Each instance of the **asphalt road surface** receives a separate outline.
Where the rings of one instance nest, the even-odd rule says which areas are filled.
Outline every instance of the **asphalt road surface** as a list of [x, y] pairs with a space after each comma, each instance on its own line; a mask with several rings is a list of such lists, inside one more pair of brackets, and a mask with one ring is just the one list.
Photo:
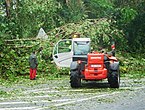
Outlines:
[[143, 79], [139, 80], [127, 79], [122, 79], [121, 81], [121, 85], [119, 89], [111, 89], [107, 83], [107, 81], [97, 82], [83, 82], [82, 87], [78, 89], [72, 89], [69, 84], [69, 78], [68, 78], [64, 80], [51, 80], [46, 83], [47, 84], [42, 84], [30, 87], [21, 86], [19, 85], [14, 85], [16, 86], [10, 88], [6, 88], [0, 85], [0, 89], [4, 91], [10, 92], [15, 90], [17, 92], [15, 96], [13, 97], [1, 97], [0, 100], [0, 110], [145, 110], [145, 80]]

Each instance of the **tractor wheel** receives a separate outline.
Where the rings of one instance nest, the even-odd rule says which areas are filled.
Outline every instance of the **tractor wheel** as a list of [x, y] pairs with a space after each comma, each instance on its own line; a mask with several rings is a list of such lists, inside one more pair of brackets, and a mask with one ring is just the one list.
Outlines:
[[77, 71], [71, 71], [70, 76], [70, 83], [72, 88], [77, 88], [81, 86], [81, 80], [80, 76]]
[[115, 71], [114, 71], [110, 73], [109, 73], [108, 77], [108, 81], [110, 85], [111, 88], [119, 88], [120, 82], [120, 76], [119, 72]]

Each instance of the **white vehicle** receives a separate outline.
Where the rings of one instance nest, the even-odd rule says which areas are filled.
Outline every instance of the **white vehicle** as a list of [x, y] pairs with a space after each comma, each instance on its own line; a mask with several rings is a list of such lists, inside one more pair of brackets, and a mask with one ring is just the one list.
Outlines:
[[85, 57], [90, 51], [90, 42], [91, 42], [90, 38], [75, 38], [71, 39], [64, 39], [57, 42], [53, 50], [53, 59], [57, 66], [62, 67], [70, 67], [70, 65], [74, 56], [84, 55]]

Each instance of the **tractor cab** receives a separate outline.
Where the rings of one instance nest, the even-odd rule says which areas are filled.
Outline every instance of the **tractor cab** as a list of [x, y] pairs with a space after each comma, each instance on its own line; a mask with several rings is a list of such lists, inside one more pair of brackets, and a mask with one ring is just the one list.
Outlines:
[[72, 61], [78, 61], [79, 60], [88, 62], [87, 61], [87, 55], [90, 51], [90, 42], [91, 44], [90, 38], [75, 38], [72, 40], [73, 46], [72, 50], [73, 48], [73, 52]]
[[64, 39], [57, 42], [53, 50], [53, 60], [56, 64], [57, 66], [62, 67], [70, 67], [72, 61], [76, 61], [80, 60], [87, 61], [87, 55], [90, 51], [90, 45], [91, 41], [90, 38], [75, 38], [71, 39]]

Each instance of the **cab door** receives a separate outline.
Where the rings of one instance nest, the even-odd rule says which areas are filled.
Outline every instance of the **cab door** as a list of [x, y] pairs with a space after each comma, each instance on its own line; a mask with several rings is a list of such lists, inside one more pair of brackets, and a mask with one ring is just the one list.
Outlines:
[[72, 40], [70, 39], [63, 39], [65, 40], [61, 40], [57, 42], [53, 50], [53, 59], [57, 66], [62, 67], [70, 67], [70, 65], [72, 61], [73, 52], [72, 49]]

